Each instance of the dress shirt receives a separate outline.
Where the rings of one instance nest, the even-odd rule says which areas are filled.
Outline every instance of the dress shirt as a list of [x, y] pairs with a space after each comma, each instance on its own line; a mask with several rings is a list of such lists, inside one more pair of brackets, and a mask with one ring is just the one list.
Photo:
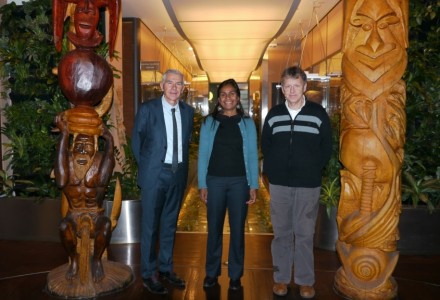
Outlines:
[[182, 162], [182, 135], [181, 116], [180, 112], [179, 105], [171, 106], [164, 98], [162, 95], [162, 103], [165, 122], [167, 137], [167, 150], [165, 160], [164, 162], [171, 164], [173, 155], [173, 127], [172, 114], [171, 109], [175, 107], [176, 111], [175, 114], [176, 118], [178, 133], [178, 163]]

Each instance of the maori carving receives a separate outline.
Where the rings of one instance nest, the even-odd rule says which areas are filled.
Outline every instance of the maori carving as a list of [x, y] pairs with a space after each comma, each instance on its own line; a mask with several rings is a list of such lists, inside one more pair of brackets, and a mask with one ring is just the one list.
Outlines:
[[397, 263], [398, 255], [396, 244], [399, 237], [397, 228], [401, 206], [400, 173], [402, 165], [405, 130], [405, 85], [401, 78], [406, 67], [407, 27], [408, 0], [348, 0], [346, 4], [345, 32], [343, 49], [344, 53], [342, 64], [344, 79], [341, 95], [341, 120], [340, 159], [344, 167], [341, 173], [341, 195], [337, 218], [339, 234], [337, 249], [342, 265], [335, 276], [335, 287], [338, 292], [352, 299], [391, 299], [397, 295], [397, 285], [391, 275]]
[[108, 94], [113, 84], [113, 73], [106, 60], [96, 54], [94, 50], [101, 42], [103, 37], [96, 29], [99, 22], [99, 8], [108, 7], [110, 18], [110, 32], [109, 53], [113, 55], [120, 8], [120, 0], [53, 0], [54, 39], [56, 50], [61, 51], [65, 15], [69, 5], [73, 4], [73, 31], [67, 32], [67, 38], [76, 47], [61, 58], [58, 69], [60, 87], [71, 104], [71, 108], [60, 113], [54, 120], [60, 131], [60, 136], [55, 164], [55, 180], [63, 192], [62, 203], [62, 220], [60, 226], [60, 235], [61, 241], [69, 257], [69, 263], [49, 272], [47, 288], [50, 293], [61, 297], [88, 298], [118, 290], [129, 284], [133, 277], [131, 269], [127, 266], [106, 260], [106, 249], [110, 242], [112, 231], [116, 225], [121, 207], [121, 195], [119, 185], [115, 193], [114, 202], [110, 218], [106, 216], [103, 204], [105, 193], [115, 165], [113, 137], [101, 118], [111, 104], [111, 98]]

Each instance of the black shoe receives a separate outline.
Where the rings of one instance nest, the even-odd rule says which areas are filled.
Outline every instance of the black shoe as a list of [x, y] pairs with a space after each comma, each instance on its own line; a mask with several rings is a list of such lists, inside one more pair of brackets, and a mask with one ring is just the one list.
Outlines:
[[242, 287], [241, 285], [241, 281], [240, 279], [234, 280], [231, 279], [229, 285], [229, 289], [234, 291], [238, 290]]
[[143, 279], [143, 284], [151, 293], [156, 294], [164, 295], [168, 293], [168, 290], [162, 285], [160, 281], [153, 277], [148, 277], [150, 278]]
[[204, 279], [203, 286], [205, 288], [210, 288], [214, 286], [218, 283], [218, 281], [217, 277], [210, 277], [206, 276]]
[[166, 280], [170, 283], [177, 287], [182, 288], [186, 287], [185, 286], [185, 281], [177, 276], [176, 273], [172, 272], [159, 272], [159, 277]]

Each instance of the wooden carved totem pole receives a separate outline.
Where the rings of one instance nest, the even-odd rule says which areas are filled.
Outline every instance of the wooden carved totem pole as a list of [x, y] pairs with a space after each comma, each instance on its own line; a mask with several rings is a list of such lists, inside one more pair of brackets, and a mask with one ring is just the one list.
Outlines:
[[[113, 73], [106, 60], [97, 55], [94, 50], [101, 42], [103, 37], [97, 30], [100, 15], [98, 10], [102, 7], [108, 7], [110, 19], [109, 24], [110, 33], [109, 52], [113, 55], [120, 10], [120, 0], [53, 0], [54, 41], [57, 51], [61, 50], [65, 17], [67, 8], [73, 6], [73, 31], [67, 33], [68, 39], [76, 48], [63, 56], [58, 67], [58, 74], [61, 89], [71, 104], [71, 108], [60, 113], [54, 120], [60, 131], [55, 168], [55, 177], [57, 184], [62, 190], [62, 220], [59, 228], [61, 241], [69, 257], [69, 262], [51, 271], [48, 276], [47, 289], [49, 293], [66, 298], [90, 298], [120, 290], [129, 284], [133, 278], [132, 271], [128, 266], [107, 260], [106, 249], [110, 242], [112, 231], [116, 225], [121, 207], [121, 196], [120, 189], [116, 189], [111, 218], [105, 215], [103, 204], [105, 193], [115, 165], [113, 137], [101, 118], [111, 105], [111, 97], [106, 97], [113, 84]], [[100, 150], [99, 143], [104, 149]]]
[[340, 159], [344, 167], [341, 173], [341, 195], [337, 218], [339, 234], [337, 249], [342, 265], [335, 277], [335, 287], [338, 292], [351, 299], [389, 299], [397, 296], [397, 284], [391, 275], [397, 263], [399, 254], [396, 250], [399, 216], [401, 208], [401, 191], [400, 187], [406, 119], [404, 110], [406, 98], [405, 93], [405, 85], [401, 78], [406, 68], [407, 61], [406, 48], [408, 44], [407, 36], [408, 0], [347, 0], [345, 4], [345, 22], [342, 67], [344, 79], [341, 95], [341, 116]]

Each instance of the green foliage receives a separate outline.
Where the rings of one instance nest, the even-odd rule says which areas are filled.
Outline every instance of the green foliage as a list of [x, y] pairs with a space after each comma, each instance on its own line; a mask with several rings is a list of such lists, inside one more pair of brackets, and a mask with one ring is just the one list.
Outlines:
[[14, 180], [8, 175], [6, 171], [2, 170], [0, 170], [0, 197], [6, 196], [10, 196], [13, 192], [14, 184]]
[[198, 154], [199, 141], [200, 137], [200, 133], [201, 125], [204, 119], [200, 111], [195, 111], [193, 121], [193, 126], [192, 139], [190, 144], [189, 153], [190, 160], [197, 160]]
[[135, 200], [140, 199], [140, 189], [137, 184], [138, 166], [132, 151], [130, 139], [127, 136], [127, 144], [122, 145], [123, 151], [122, 153], [118, 148], [115, 147], [115, 155], [117, 163], [121, 166], [122, 172], [114, 172], [110, 183], [108, 196], [109, 200], [113, 200], [113, 195], [116, 182], [116, 179], [119, 178], [121, 186], [122, 192], [122, 196], [124, 200]]
[[13, 2], [0, 8], [1, 19], [0, 28], [0, 76], [4, 89], [2, 99], [11, 98], [3, 110], [6, 121], [0, 131], [10, 140], [5, 145], [7, 149], [2, 159], [9, 160], [9, 168], [13, 169], [14, 191], [19, 195], [46, 197], [54, 197], [60, 194], [58, 189], [50, 176], [54, 161], [57, 138], [52, 132], [52, 123], [55, 115], [66, 108], [68, 103], [59, 89], [57, 76], [52, 71], [61, 58], [61, 54], [57, 53], [53, 44], [51, 11], [52, 2], [48, 0], [23, 1], [23, 6], [18, 6]]
[[328, 163], [323, 172], [323, 180], [321, 188], [320, 203], [326, 206], [327, 213], [330, 217], [330, 212], [332, 207], [337, 207], [338, 205], [340, 194], [340, 170], [342, 166], [339, 160], [339, 148], [340, 126], [340, 113], [334, 113], [330, 118], [332, 129], [332, 154]]
[[18, 180], [13, 177], [15, 176], [9, 176], [7, 172], [3, 170], [0, 170], [0, 197], [14, 196], [15, 194], [16, 186], [19, 185], [29, 188], [29, 192], [33, 187], [33, 182], [26, 180]]
[[52, 72], [53, 66], [54, 68], [61, 57], [61, 55], [57, 53], [53, 44], [51, 10], [52, 5], [50, 0], [38, 0], [34, 1], [24, 2], [22, 6], [17, 6], [14, 2], [0, 7], [0, 13], [2, 16], [0, 26], [0, 56], [2, 59], [0, 62], [0, 75], [3, 79], [3, 83], [6, 90], [10, 89], [10, 96], [12, 101], [25, 101], [31, 99], [38, 98], [46, 100], [50, 100], [52, 95], [57, 88], [57, 78]]
[[56, 100], [52, 102], [36, 99], [33, 101], [24, 101], [18, 105], [10, 105], [5, 108], [4, 113], [7, 121], [1, 129], [2, 134], [8, 137], [10, 142], [4, 144], [7, 149], [3, 157], [4, 160], [9, 160], [8, 168], [13, 168], [15, 179], [28, 179], [34, 182], [35, 188], [16, 191], [23, 194], [32, 194], [40, 196], [48, 196], [52, 197], [58, 194], [56, 185], [50, 177], [51, 171], [53, 167], [57, 137], [51, 133], [51, 128], [53, 116], [61, 110], [62, 105]]
[[440, 140], [438, 136], [440, 129], [440, 79], [438, 75], [440, 70], [440, 55], [438, 49], [440, 49], [440, 20], [439, 16], [440, 2], [436, 0], [410, 0], [409, 32], [408, 63], [404, 77], [407, 87], [407, 99], [406, 108], [407, 120], [405, 154], [403, 169], [403, 178], [402, 199], [404, 203], [410, 202], [414, 205], [426, 203], [430, 210], [440, 206], [440, 191], [434, 187], [439, 185], [438, 169], [440, 168]]
[[[418, 171], [414, 171], [414, 169], [424, 169], [424, 167], [419, 160], [412, 156], [406, 154], [405, 159], [405, 169], [403, 170], [402, 195], [402, 201], [405, 203], [411, 203], [414, 207], [422, 203], [426, 204], [430, 212], [432, 212], [438, 207], [440, 191], [440, 167], [437, 168], [435, 177], [428, 175], [420, 176]], [[423, 173], [427, 174], [426, 169]]]
[[338, 206], [340, 194], [340, 178], [338, 177], [333, 178], [333, 179], [326, 177], [323, 181], [321, 188], [320, 201], [320, 203], [325, 205], [327, 214], [330, 218], [331, 213], [331, 209]]

